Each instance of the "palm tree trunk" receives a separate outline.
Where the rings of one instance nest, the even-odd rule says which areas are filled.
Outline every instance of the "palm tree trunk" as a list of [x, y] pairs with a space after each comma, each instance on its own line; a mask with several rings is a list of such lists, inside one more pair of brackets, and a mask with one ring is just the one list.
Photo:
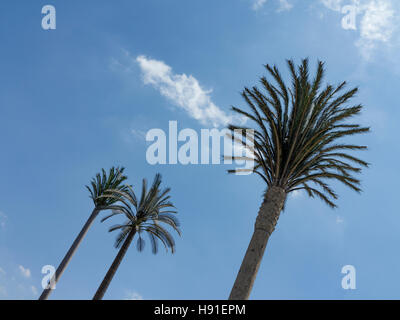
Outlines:
[[281, 211], [283, 207], [286, 196], [285, 190], [279, 187], [270, 187], [265, 194], [264, 200], [260, 208], [255, 224], [255, 229], [238, 274], [235, 282], [229, 297], [229, 300], [247, 300], [251, 292], [260, 264], [269, 238], [276, 226]]
[[47, 300], [49, 296], [53, 290], [52, 286], [56, 284], [64, 271], [78, 247], [88, 231], [90, 227], [100, 211], [99, 209], [95, 208], [89, 218], [76, 238], [61, 263], [58, 267], [50, 282], [48, 288], [44, 290], [38, 300]]
[[129, 233], [118, 253], [107, 273], [98, 289], [95, 294], [93, 298], [93, 300], [101, 300], [103, 297], [116, 272], [128, 249], [131, 243], [136, 232], [137, 231], [133, 229]]

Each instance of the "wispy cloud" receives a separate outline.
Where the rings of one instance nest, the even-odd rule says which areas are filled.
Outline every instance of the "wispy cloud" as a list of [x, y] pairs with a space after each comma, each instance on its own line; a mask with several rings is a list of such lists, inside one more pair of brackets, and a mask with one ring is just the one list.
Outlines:
[[397, 26], [395, 20], [395, 13], [390, 0], [380, 0], [378, 1], [371, 1], [362, 8], [365, 12], [360, 24], [360, 38], [357, 43], [357, 45], [361, 50], [362, 56], [368, 60], [371, 58], [372, 50], [376, 48], [379, 43], [388, 44], [391, 40]]
[[[290, 0], [278, 0], [279, 2], [279, 6], [277, 10], [278, 12], [287, 11], [293, 8], [293, 5], [288, 1]], [[262, 9], [267, 2], [267, 0], [253, 0], [252, 9], [255, 11]]]
[[336, 11], [341, 11], [342, 5], [343, 0], [319, 0], [321, 1], [323, 5], [325, 5], [328, 9]]
[[[342, 15], [342, 19], [346, 19], [350, 15], [354, 15], [355, 25], [350, 27], [347, 23], [342, 23], [342, 27], [347, 30], [349, 29], [354, 30], [358, 33], [358, 38], [355, 45], [359, 50], [362, 57], [366, 60], [371, 60], [376, 49], [383, 45], [390, 46], [394, 39], [394, 35], [399, 31], [400, 21], [400, 0], [316, 0], [326, 8]], [[294, 5], [290, 0], [279, 0], [278, 12], [285, 11], [292, 9]], [[252, 9], [257, 11], [264, 7], [267, 2], [266, 0], [253, 0]]]
[[17, 265], [12, 268], [6, 272], [1, 266], [0, 269], [0, 278], [1, 282], [0, 289], [0, 298], [15, 299], [19, 300], [24, 299], [32, 299], [37, 297], [39, 293], [37, 288], [34, 284], [34, 279], [32, 279], [32, 275], [30, 269], [26, 268], [21, 265]]
[[252, 5], [252, 9], [256, 11], [262, 8], [266, 2], [268, 0], [255, 0]]
[[125, 296], [124, 300], [143, 300], [143, 297], [138, 293], [134, 291], [128, 290], [125, 292]]
[[364, 59], [369, 60], [371, 59], [373, 52], [380, 44], [389, 45], [395, 32], [397, 31], [399, 26], [395, 6], [399, 4], [398, 0], [394, 1], [395, 0], [353, 0], [345, 2], [342, 0], [319, 0], [328, 9], [341, 13], [345, 13], [344, 9], [346, 4], [347, 9], [352, 6], [356, 15], [357, 26], [355, 28], [359, 34], [359, 38], [355, 44], [360, 49], [360, 53]]
[[289, 1], [287, 0], [279, 0], [279, 7], [277, 11], [280, 12], [284, 11], [288, 11], [292, 9], [293, 8], [293, 4], [289, 3]]
[[233, 121], [233, 117], [228, 115], [217, 106], [212, 100], [210, 94], [213, 90], [206, 90], [202, 87], [197, 79], [191, 75], [181, 74], [175, 74], [170, 66], [162, 61], [153, 59], [140, 55], [136, 59], [143, 76], [143, 82], [148, 85], [152, 85], [155, 88], [165, 97], [176, 105], [184, 110], [193, 118], [205, 125], [211, 125], [215, 127], [224, 126]]
[[18, 268], [22, 276], [26, 278], [30, 278], [31, 274], [31, 273], [30, 269], [26, 268], [21, 265], [19, 265]]
[[135, 129], [131, 129], [131, 134], [136, 138], [140, 140], [143, 140], [144, 141], [146, 137], [146, 132], [142, 130]]

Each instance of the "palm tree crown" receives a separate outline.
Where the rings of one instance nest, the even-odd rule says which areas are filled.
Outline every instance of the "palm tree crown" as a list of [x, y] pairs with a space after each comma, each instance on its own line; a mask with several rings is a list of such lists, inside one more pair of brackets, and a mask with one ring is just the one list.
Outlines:
[[108, 190], [108, 195], [102, 196], [120, 201], [123, 205], [111, 205], [106, 208], [111, 209], [112, 213], [102, 219], [102, 222], [116, 215], [123, 214], [127, 219], [125, 223], [116, 225], [109, 229], [110, 232], [120, 230], [115, 243], [115, 247], [119, 248], [126, 238], [131, 231], [138, 234], [137, 247], [139, 251], [143, 250], [145, 243], [143, 236], [144, 232], [148, 234], [152, 247], [152, 251], [155, 255], [158, 251], [158, 240], [160, 240], [167, 250], [170, 248], [173, 254], [175, 251], [175, 243], [172, 235], [159, 223], [163, 223], [171, 227], [180, 235], [181, 232], [179, 228], [180, 224], [174, 214], [176, 214], [175, 208], [169, 200], [169, 196], [170, 188], [160, 190], [161, 179], [161, 175], [157, 174], [150, 189], [147, 190], [147, 181], [143, 178], [142, 191], [139, 201], [130, 185], [126, 190]]
[[[269, 187], [275, 186], [284, 189], [287, 193], [297, 190], [305, 189], [310, 197], [316, 196], [322, 199], [331, 207], [335, 207], [336, 194], [325, 180], [337, 180], [354, 190], [360, 192], [360, 181], [353, 174], [361, 171], [361, 167], [367, 167], [368, 163], [348, 153], [352, 150], [363, 150], [368, 147], [340, 142], [341, 138], [368, 132], [369, 128], [354, 124], [348, 121], [354, 116], [359, 114], [362, 109], [362, 105], [347, 106], [347, 102], [357, 94], [358, 89], [345, 90], [346, 81], [336, 86], [328, 85], [321, 89], [324, 72], [324, 63], [319, 60], [315, 77], [310, 80], [308, 59], [304, 59], [297, 68], [292, 60], [287, 61], [291, 78], [291, 86], [286, 85], [276, 66], [265, 66], [274, 83], [262, 77], [260, 82], [265, 93], [255, 87], [243, 89], [242, 95], [252, 112], [247, 112], [235, 107], [231, 108], [236, 112], [255, 122], [257, 127], [254, 133], [254, 148], [251, 148], [255, 165], [254, 169], [249, 169], [262, 177]], [[235, 140], [247, 147], [244, 132], [239, 138], [234, 130], [254, 129], [231, 125], [229, 127]], [[233, 159], [243, 159], [243, 157], [233, 157]], [[229, 170], [231, 174], [237, 170]]]
[[95, 177], [91, 181], [91, 187], [87, 186], [86, 187], [90, 193], [90, 197], [93, 201], [96, 208], [105, 207], [114, 203], [118, 201], [116, 197], [102, 197], [106, 190], [113, 190], [126, 191], [128, 190], [128, 186], [122, 184], [127, 178], [123, 173], [125, 169], [124, 167], [112, 167], [109, 171], [108, 176], [104, 169], [102, 169], [102, 173], [97, 173]]
[[[119, 168], [112, 167], [109, 171], [108, 177], [105, 170], [102, 168], [102, 174], [98, 173], [95, 178], [92, 179], [91, 183], [91, 187], [86, 186], [94, 203], [95, 207], [82, 229], [74, 241], [72, 245], [61, 262], [55, 273], [51, 279], [50, 283], [55, 284], [60, 278], [78, 247], [101, 210], [106, 206], [111, 205], [117, 201], [115, 198], [107, 198], [101, 197], [105, 192], [107, 190], [111, 188], [115, 190], [120, 190], [122, 191], [127, 190], [127, 186], [121, 184], [128, 178], [123, 173], [124, 169], [123, 167]], [[39, 299], [40, 300], [47, 300], [52, 291], [54, 286], [52, 285], [45, 288]]]
[[114, 276], [119, 266], [127, 252], [136, 234], [138, 234], [137, 247], [139, 251], [143, 250], [145, 242], [142, 236], [144, 232], [148, 234], [152, 246], [152, 250], [154, 254], [158, 252], [158, 240], [162, 242], [166, 249], [170, 248], [173, 254], [175, 250], [175, 243], [172, 236], [161, 224], [161, 223], [171, 226], [180, 236], [179, 222], [175, 216], [176, 212], [173, 205], [169, 200], [169, 188], [162, 190], [160, 189], [161, 179], [161, 175], [157, 174], [151, 187], [147, 191], [147, 181], [143, 179], [142, 192], [140, 199], [138, 200], [131, 186], [125, 191], [110, 189], [101, 197], [109, 197], [121, 203], [108, 205], [105, 209], [113, 210], [111, 214], [101, 220], [104, 221], [115, 215], [123, 214], [128, 219], [125, 223], [113, 226], [109, 231], [120, 230], [114, 245], [119, 249], [118, 253], [99, 287], [94, 295], [93, 300], [98, 300], [102, 299]]

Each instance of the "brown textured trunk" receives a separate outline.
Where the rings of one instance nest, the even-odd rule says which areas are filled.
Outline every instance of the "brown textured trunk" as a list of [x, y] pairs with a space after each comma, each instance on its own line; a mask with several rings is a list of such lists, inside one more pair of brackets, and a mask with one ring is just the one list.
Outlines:
[[103, 297], [116, 272], [128, 249], [131, 243], [136, 232], [136, 230], [132, 230], [128, 235], [118, 253], [107, 273], [98, 289], [95, 294], [93, 298], [93, 300], [101, 300]]
[[270, 187], [267, 191], [255, 222], [254, 232], [239, 271], [235, 282], [229, 297], [229, 300], [247, 300], [251, 292], [260, 264], [269, 238], [275, 228], [286, 197], [286, 193], [281, 187]]
[[42, 294], [39, 298], [39, 300], [47, 300], [50, 295], [54, 289], [52, 289], [52, 285], [56, 286], [55, 285], [58, 281], [62, 274], [65, 270], [72, 257], [82, 241], [89, 229], [95, 219], [100, 211], [100, 210], [95, 208], [89, 218], [76, 238], [67, 253], [58, 267], [50, 282], [49, 288], [43, 290]]

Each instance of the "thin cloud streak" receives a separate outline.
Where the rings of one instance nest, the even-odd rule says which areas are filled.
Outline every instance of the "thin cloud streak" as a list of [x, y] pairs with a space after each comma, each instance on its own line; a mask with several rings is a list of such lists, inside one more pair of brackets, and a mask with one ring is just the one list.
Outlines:
[[253, 3], [252, 8], [255, 12], [256, 11], [262, 8], [266, 2], [266, 0], [255, 0]]
[[[293, 8], [293, 4], [292, 4], [287, 0], [279, 0], [279, 7], [277, 10], [277, 12], [287, 11], [292, 9]], [[252, 6], [252, 10], [257, 11], [263, 8], [267, 2], [267, 0], [254, 0]]]
[[125, 296], [124, 300], [143, 300], [143, 296], [138, 293], [134, 291], [128, 290], [125, 292]]
[[212, 100], [210, 94], [213, 90], [206, 90], [202, 87], [197, 79], [191, 75], [181, 74], [175, 74], [170, 66], [162, 61], [149, 58], [143, 55], [139, 55], [136, 59], [142, 73], [144, 84], [151, 85], [159, 91], [161, 95], [165, 97], [175, 105], [186, 111], [191, 117], [197, 120], [204, 125], [211, 125], [215, 127], [225, 126], [230, 123], [240, 120], [237, 117], [228, 115], [217, 106]]
[[18, 268], [22, 276], [26, 278], [30, 278], [31, 277], [31, 273], [30, 269], [26, 268], [21, 265], [19, 265]]
[[279, 0], [280, 5], [277, 11], [279, 12], [288, 11], [292, 9], [293, 8], [293, 4], [289, 3], [289, 1], [287, 0]]

